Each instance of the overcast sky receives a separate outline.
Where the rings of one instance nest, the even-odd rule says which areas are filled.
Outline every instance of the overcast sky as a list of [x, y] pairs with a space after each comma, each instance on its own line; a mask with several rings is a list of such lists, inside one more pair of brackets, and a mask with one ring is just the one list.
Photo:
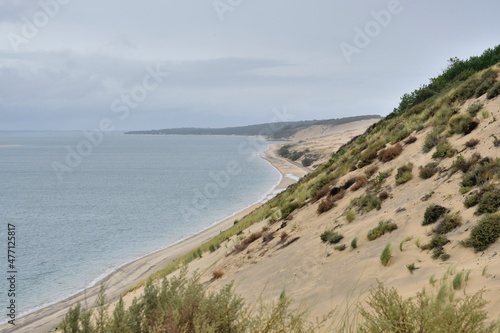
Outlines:
[[275, 120], [273, 109], [285, 110], [297, 120], [321, 119], [368, 114], [387, 115], [396, 106], [402, 94], [413, 90], [441, 72], [450, 57], [468, 58], [500, 43], [500, 2], [496, 0], [473, 1], [389, 0], [378, 1], [290, 0], [133, 0], [43, 0], [39, 1], [0, 0], [0, 130], [74, 130], [98, 128], [102, 118], [111, 119], [117, 130], [152, 129], [189, 126], [216, 127], [252, 124]]

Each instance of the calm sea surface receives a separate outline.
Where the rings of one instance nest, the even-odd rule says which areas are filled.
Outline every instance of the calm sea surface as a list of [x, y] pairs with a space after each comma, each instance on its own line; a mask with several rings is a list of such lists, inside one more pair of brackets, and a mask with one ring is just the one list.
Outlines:
[[16, 299], [19, 315], [64, 298], [93, 284], [123, 264], [177, 242], [237, 212], [262, 199], [280, 181], [280, 174], [264, 160], [258, 157], [267, 148], [266, 144], [246, 137], [176, 136], [132, 136], [116, 133], [106, 135], [98, 146], [78, 145], [86, 139], [81, 132], [0, 132], [0, 302], [0, 308], [4, 309], [7, 304], [7, 224], [16, 226]]

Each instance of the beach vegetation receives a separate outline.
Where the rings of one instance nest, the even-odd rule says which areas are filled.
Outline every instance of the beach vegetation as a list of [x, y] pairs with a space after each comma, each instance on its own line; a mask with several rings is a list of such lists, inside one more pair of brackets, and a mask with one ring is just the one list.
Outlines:
[[438, 164], [436, 162], [433, 162], [429, 163], [424, 166], [420, 166], [419, 169], [419, 177], [422, 179], [428, 179], [434, 176], [439, 170]]
[[397, 144], [391, 147], [382, 150], [378, 153], [378, 157], [380, 161], [384, 163], [392, 160], [399, 156], [402, 152], [403, 151], [403, 147], [401, 143], [397, 143]]
[[381, 202], [378, 197], [373, 193], [368, 191], [362, 196], [357, 198], [352, 201], [352, 205], [354, 205], [358, 207], [359, 211], [361, 211], [367, 213], [374, 209], [379, 210], [381, 209]]
[[391, 243], [387, 243], [382, 252], [380, 256], [380, 259], [383, 266], [388, 266], [390, 259], [392, 258]]
[[358, 239], [357, 237], [353, 239], [352, 240], [350, 244], [351, 248], [352, 249], [356, 249], [358, 246]]
[[334, 246], [334, 249], [338, 251], [343, 251], [348, 247], [344, 244], [339, 244], [341, 245]]
[[462, 225], [462, 218], [461, 216], [458, 212], [453, 214], [449, 213], [444, 213], [443, 217], [436, 227], [433, 229], [434, 233], [439, 234], [445, 234], [450, 232]]
[[409, 270], [410, 274], [414, 274], [414, 271], [418, 269], [420, 267], [416, 267], [415, 263], [411, 263], [411, 264], [406, 265], [407, 269]]
[[434, 147], [441, 141], [441, 137], [440, 135], [441, 131], [434, 129], [425, 137], [423, 146], [422, 147], [423, 152], [426, 153], [431, 151], [433, 147]]
[[468, 148], [472, 148], [476, 147], [479, 143], [480, 141], [477, 139], [473, 138], [469, 140], [463, 145]]
[[471, 133], [475, 129], [476, 129], [479, 124], [479, 122], [475, 119], [468, 113], [460, 113], [450, 118], [449, 123], [450, 130], [450, 134], [460, 134], [467, 135]]
[[352, 331], [367, 333], [393, 333], [402, 332], [413, 333], [422, 332], [426, 333], [443, 332], [458, 332], [495, 333], [499, 328], [499, 322], [488, 322], [488, 314], [485, 308], [487, 303], [482, 296], [482, 291], [472, 295], [466, 295], [462, 298], [452, 297], [448, 288], [440, 288], [437, 294], [424, 290], [409, 298], [403, 298], [395, 288], [389, 288], [380, 283], [375, 287], [371, 291], [365, 306], [360, 309], [361, 321], [358, 329]]
[[379, 169], [378, 166], [374, 165], [369, 165], [364, 172], [367, 178], [370, 179], [378, 170]]
[[489, 246], [497, 241], [500, 236], [500, 213], [493, 214], [487, 215], [480, 220], [471, 230], [469, 238], [464, 241], [463, 243], [465, 246], [472, 247], [477, 251], [482, 251], [486, 250]]
[[453, 157], [457, 152], [450, 143], [446, 140], [442, 140], [437, 144], [436, 149], [432, 156], [433, 159], [437, 159], [448, 158]]
[[380, 221], [377, 227], [374, 228], [370, 230], [369, 231], [367, 235], [368, 240], [372, 241], [382, 236], [386, 233], [390, 233], [398, 228], [397, 226], [398, 225], [393, 222], [389, 221]]
[[424, 214], [424, 218], [422, 224], [424, 226], [437, 222], [439, 218], [449, 211], [449, 209], [442, 206], [433, 204], [433, 205], [428, 206]]
[[336, 232], [331, 229], [324, 231], [320, 236], [321, 241], [325, 243], [336, 244], [340, 242], [344, 237], [340, 233]]
[[368, 182], [366, 176], [362, 175], [357, 177], [355, 182], [350, 188], [351, 191], [356, 191], [367, 184]]
[[[414, 238], [411, 236], [409, 236], [407, 237], [400, 242], [399, 248], [402, 253], [403, 249], [404, 244], [412, 240]], [[419, 247], [418, 244], [417, 247]]]
[[410, 162], [398, 168], [396, 176], [396, 184], [399, 185], [403, 184], [407, 182], [413, 178], [412, 169], [413, 171], [413, 164]]
[[350, 209], [346, 212], [346, 213], [345, 217], [348, 223], [351, 223], [356, 217], [356, 212], [354, 210]]
[[467, 112], [470, 116], [475, 117], [476, 117], [479, 112], [481, 111], [484, 106], [481, 102], [474, 102], [467, 108]]
[[487, 94], [487, 99], [492, 99], [500, 95], [500, 82], [496, 82], [495, 84], [488, 89]]

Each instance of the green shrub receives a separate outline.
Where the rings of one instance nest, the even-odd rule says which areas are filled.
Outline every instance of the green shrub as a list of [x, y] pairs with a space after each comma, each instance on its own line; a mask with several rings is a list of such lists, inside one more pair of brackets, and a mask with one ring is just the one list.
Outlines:
[[344, 251], [346, 249], [346, 245], [345, 244], [341, 244], [341, 245], [334, 246], [334, 249], [338, 251]]
[[396, 224], [392, 222], [388, 221], [380, 221], [378, 226], [370, 230], [367, 235], [368, 240], [372, 241], [384, 235], [385, 233], [390, 232], [397, 229], [398, 228]]
[[446, 157], [453, 157], [456, 153], [457, 151], [453, 147], [447, 140], [443, 140], [437, 144], [436, 149], [432, 156], [433, 159], [440, 159]]
[[423, 226], [428, 225], [434, 223], [442, 216], [449, 211], [448, 209], [442, 206], [433, 204], [428, 207], [427, 208], [424, 214], [424, 218], [422, 224]]
[[477, 214], [492, 213], [496, 212], [500, 207], [500, 189], [492, 187], [489, 187], [485, 192], [481, 194], [478, 204]]
[[500, 158], [493, 159], [489, 158], [485, 158], [474, 164], [474, 168], [471, 168], [471, 170], [463, 175], [461, 185], [463, 187], [470, 187], [479, 186], [483, 185], [492, 180], [500, 178]]
[[66, 333], [109, 333], [150, 332], [300, 332], [316, 332], [320, 325], [314, 325], [306, 321], [305, 313], [290, 309], [291, 301], [283, 292], [277, 301], [269, 306], [261, 305], [254, 310], [247, 307], [242, 298], [234, 293], [232, 284], [225, 285], [219, 290], [210, 292], [197, 277], [188, 278], [184, 269], [178, 277], [173, 277], [154, 284], [150, 279], [145, 287], [143, 296], [136, 298], [128, 309], [124, 309], [122, 300], [118, 301], [118, 305], [111, 316], [106, 316], [99, 326], [99, 315], [94, 326], [90, 317], [91, 313], [87, 311], [82, 313], [79, 305], [69, 311], [59, 328]]
[[320, 239], [325, 243], [336, 244], [340, 242], [344, 237], [340, 234], [332, 230], [326, 230], [320, 235]]
[[381, 203], [378, 197], [374, 194], [370, 192], [367, 192], [366, 194], [360, 197], [353, 200], [352, 204], [358, 206], [361, 211], [368, 212], [374, 209], [380, 210], [381, 208]]
[[437, 234], [433, 236], [428, 244], [423, 245], [421, 248], [423, 250], [433, 250], [432, 256], [430, 256], [434, 259], [436, 259], [445, 255], [444, 248], [445, 245], [450, 242], [447, 238], [446, 236]]
[[354, 238], [351, 242], [350, 244], [352, 249], [356, 249], [358, 246], [357, 241], [359, 240], [356, 238]]
[[441, 140], [440, 133], [442, 133], [436, 129], [438, 128], [436, 128], [425, 137], [424, 142], [422, 149], [424, 153], [430, 152]]
[[382, 252], [380, 256], [380, 259], [383, 266], [387, 266], [388, 265], [391, 258], [392, 258], [391, 243], [387, 243]]
[[496, 82], [490, 89], [488, 89], [487, 93], [487, 97], [488, 99], [492, 99], [499, 95], [500, 95], [500, 82]]
[[209, 250], [211, 253], [215, 251], [220, 248], [220, 244], [216, 243], [218, 244], [212, 244], [209, 246]]
[[461, 134], [466, 135], [471, 133], [480, 124], [470, 116], [472, 115], [462, 113], [454, 116], [450, 118], [449, 123], [451, 133], [457, 134]]
[[294, 201], [287, 203], [281, 208], [282, 218], [284, 219], [288, 217], [293, 211], [300, 207], [300, 205], [297, 201]]
[[351, 223], [356, 218], [356, 214], [354, 210], [350, 209], [351, 210], [347, 211], [346, 215], [346, 219], [348, 223]]
[[427, 165], [419, 167], [419, 177], [423, 179], [428, 179], [432, 177], [438, 172], [439, 168], [438, 169], [438, 164], [434, 162], [430, 163], [427, 164]]
[[461, 298], [446, 297], [448, 291], [443, 295], [433, 295], [424, 290], [412, 298], [404, 299], [394, 287], [390, 289], [385, 287], [379, 282], [378, 286], [372, 289], [366, 303], [367, 309], [363, 307], [360, 311], [361, 317], [358, 329], [348, 332], [377, 333], [421, 333], [453, 332], [496, 333], [499, 327], [498, 322], [492, 323], [487, 322], [489, 315], [485, 308], [487, 303], [482, 297], [482, 292]]
[[446, 213], [443, 217], [442, 221], [435, 227], [434, 232], [438, 234], [445, 234], [452, 231], [458, 227], [461, 226], [462, 222], [461, 224], [462, 219], [459, 213], [452, 214]]
[[469, 208], [477, 205], [478, 204], [481, 197], [480, 194], [481, 193], [477, 191], [473, 191], [475, 192], [469, 194], [465, 199], [464, 202], [464, 206], [467, 208]]
[[475, 117], [483, 107], [483, 104], [479, 102], [475, 102], [469, 106], [467, 110], [467, 112], [470, 116]]
[[471, 246], [477, 251], [483, 251], [487, 249], [491, 244], [495, 243], [500, 236], [500, 213], [488, 215], [480, 220], [477, 225], [473, 227], [471, 231], [470, 236], [464, 243], [467, 246]]
[[495, 83], [495, 78], [493, 75], [488, 77], [484, 78], [482, 83], [480, 83], [475, 92], [475, 97], [479, 97], [487, 93], [487, 92]]
[[396, 176], [396, 184], [399, 185], [403, 184], [407, 182], [413, 178], [412, 172], [413, 168], [413, 163], [409, 163], [405, 165], [399, 168], [398, 168]]
[[416, 263], [414, 263], [406, 265], [407, 269], [409, 270], [410, 274], [414, 274], [414, 271], [418, 269], [420, 267], [416, 267], [415, 264]]

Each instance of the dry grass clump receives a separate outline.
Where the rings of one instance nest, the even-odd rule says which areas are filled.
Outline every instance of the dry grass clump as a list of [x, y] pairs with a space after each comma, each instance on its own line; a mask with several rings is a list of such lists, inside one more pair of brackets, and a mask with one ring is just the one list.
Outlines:
[[387, 191], [382, 191], [379, 195], [378, 197], [380, 201], [384, 201], [388, 199], [390, 196], [389, 192]]
[[378, 155], [379, 160], [384, 163], [392, 160], [399, 156], [402, 152], [404, 147], [400, 144], [402, 143], [397, 143], [397, 144], [391, 147], [381, 150]]
[[417, 141], [417, 138], [415, 136], [411, 136], [409, 137], [403, 142], [407, 145], [409, 145]]
[[428, 179], [432, 177], [439, 171], [438, 164], [434, 162], [430, 163], [429, 163], [424, 166], [420, 166], [419, 169], [419, 177], [423, 179]]
[[364, 172], [367, 178], [370, 179], [378, 170], [379, 169], [378, 166], [372, 165], [370, 165], [370, 166], [366, 168], [365, 172]]
[[355, 182], [350, 188], [351, 191], [356, 191], [367, 184], [368, 182], [366, 176], [362, 175], [357, 177]]
[[244, 239], [239, 243], [235, 245], [235, 250], [238, 252], [240, 252], [246, 249], [248, 246], [249, 245], [263, 236], [263, 232], [261, 231], [257, 231], [259, 232], [254, 232]]
[[477, 139], [474, 138], [469, 140], [463, 145], [468, 148], [473, 148], [478, 145], [480, 141]]
[[215, 281], [215, 279], [219, 279], [224, 275], [224, 271], [220, 270], [222, 269], [217, 269], [212, 272], [212, 276]]
[[330, 210], [336, 206], [334, 200], [332, 200], [332, 197], [328, 197], [326, 198], [320, 202], [317, 209], [317, 213], [320, 214], [324, 213]]

